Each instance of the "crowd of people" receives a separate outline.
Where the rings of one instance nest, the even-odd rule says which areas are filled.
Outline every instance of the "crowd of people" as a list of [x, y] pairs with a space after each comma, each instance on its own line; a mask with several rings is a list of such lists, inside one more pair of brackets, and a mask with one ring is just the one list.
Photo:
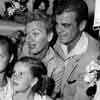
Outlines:
[[[100, 42], [89, 34], [86, 30], [86, 28], [89, 16], [88, 7], [84, 0], [57, 0], [56, 3], [54, 1], [53, 13], [48, 15], [47, 10], [49, 5], [48, 0], [43, 0], [39, 2], [41, 0], [36, 0], [35, 5], [32, 10], [27, 13], [25, 18], [25, 23], [23, 23], [24, 20], [21, 21], [23, 26], [24, 26], [24, 30], [19, 30], [10, 33], [13, 35], [0, 35], [0, 100], [99, 100], [100, 98], [100, 80], [99, 82], [100, 76]], [[3, 0], [0, 4], [0, 12], [2, 18], [5, 12], [5, 2], [8, 2], [8, 0]], [[45, 6], [46, 9], [42, 9], [42, 5], [43, 6]], [[41, 2], [47, 3], [44, 5], [41, 4]], [[20, 2], [20, 0], [15, 0], [16, 2]], [[37, 7], [36, 4], [39, 6], [40, 5], [41, 7]], [[23, 3], [26, 0], [22, 0]]]

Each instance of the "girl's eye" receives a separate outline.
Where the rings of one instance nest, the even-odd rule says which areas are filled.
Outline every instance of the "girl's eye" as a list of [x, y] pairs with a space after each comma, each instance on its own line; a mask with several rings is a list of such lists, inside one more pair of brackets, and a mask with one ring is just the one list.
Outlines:
[[12, 74], [15, 74], [15, 71], [12, 71]]
[[22, 76], [23, 74], [23, 72], [20, 72], [19, 75]]
[[4, 55], [0, 55], [0, 59], [1, 58], [7, 57]]
[[17, 79], [21, 79], [22, 78], [24, 73], [22, 72], [16, 73], [14, 70], [13, 72], [13, 77], [15, 77]]

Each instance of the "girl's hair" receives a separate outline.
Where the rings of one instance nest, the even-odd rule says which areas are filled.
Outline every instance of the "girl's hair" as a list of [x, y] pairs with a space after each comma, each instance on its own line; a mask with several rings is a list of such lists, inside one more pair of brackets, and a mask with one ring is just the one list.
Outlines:
[[13, 47], [14, 45], [11, 39], [6, 36], [0, 35], [0, 46], [4, 46], [6, 51], [8, 53], [9, 59], [13, 53]]
[[53, 92], [54, 84], [54, 83], [53, 79], [47, 77], [47, 70], [45, 66], [40, 60], [35, 58], [29, 57], [25, 56], [27, 57], [23, 57], [21, 58], [16, 62], [22, 62], [30, 65], [28, 66], [30, 69], [31, 73], [34, 79], [34, 77], [37, 77], [38, 79], [38, 81], [36, 85], [32, 87], [32, 89], [33, 93], [38, 93], [42, 95], [47, 94], [47, 95], [51, 95], [52, 93], [50, 92]]
[[[14, 62], [15, 57], [14, 48], [14, 44], [12, 40], [8, 37], [3, 35], [0, 35], [0, 47], [4, 47], [4, 51], [8, 54], [6, 55], [5, 53], [6, 57], [10, 58], [9, 59], [8, 62], [5, 69], [4, 68], [5, 75], [4, 76], [4, 80], [6, 80], [6, 77], [10, 77], [11, 75], [10, 70], [11, 72], [13, 62]], [[12, 59], [11, 60], [11, 58], [12, 58]]]

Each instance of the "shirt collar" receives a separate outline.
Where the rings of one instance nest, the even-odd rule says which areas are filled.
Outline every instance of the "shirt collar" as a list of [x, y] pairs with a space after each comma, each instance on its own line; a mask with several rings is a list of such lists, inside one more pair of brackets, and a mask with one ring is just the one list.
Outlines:
[[[67, 58], [71, 57], [75, 55], [80, 55], [84, 53], [85, 52], [86, 52], [88, 45], [88, 38], [85, 33], [86, 32], [83, 32], [81, 37], [79, 41], [77, 43], [75, 47], [71, 50], [69, 54], [68, 55], [67, 45], [66, 48], [66, 52]], [[65, 49], [64, 48], [66, 47], [62, 46], [61, 46], [64, 52], [65, 52]]]

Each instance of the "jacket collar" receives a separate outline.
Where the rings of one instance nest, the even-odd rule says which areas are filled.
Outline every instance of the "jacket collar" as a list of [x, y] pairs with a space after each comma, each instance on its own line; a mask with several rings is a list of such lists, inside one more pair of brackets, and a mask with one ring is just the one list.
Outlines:
[[50, 60], [54, 59], [55, 54], [53, 49], [50, 47], [49, 48], [45, 56], [42, 60], [44, 63], [48, 63]]
[[76, 55], [80, 55], [84, 53], [84, 51], [85, 53], [88, 47], [88, 38], [85, 33], [86, 32], [83, 32], [81, 37], [79, 41], [78, 41], [76, 45], [70, 52], [67, 57], [68, 58]]
[[[67, 46], [65, 45], [64, 44], [62, 49], [62, 45], [59, 41], [58, 39], [54, 47], [57, 54], [64, 60], [68, 59], [68, 58], [76, 55], [80, 55], [84, 53], [84, 51], [85, 53], [88, 47], [88, 37], [84, 31], [81, 36], [79, 41], [78, 41], [76, 45], [69, 53], [70, 54], [64, 54], [63, 48], [67, 50]], [[58, 51], [60, 52], [57, 52]], [[67, 51], [66, 50], [66, 52], [67, 52]], [[67, 56], [66, 57], [66, 55], [67, 55]]]

